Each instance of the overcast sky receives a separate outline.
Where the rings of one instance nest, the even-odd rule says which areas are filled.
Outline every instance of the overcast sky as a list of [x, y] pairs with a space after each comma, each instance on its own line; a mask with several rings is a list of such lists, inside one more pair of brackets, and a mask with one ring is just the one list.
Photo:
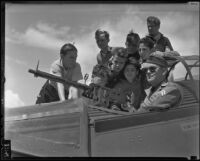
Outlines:
[[[32, 74], [28, 73], [28, 69], [35, 69], [38, 60], [40, 60], [39, 69], [43, 71], [48, 72], [53, 61], [59, 58], [59, 51], [62, 45], [69, 42], [74, 42], [78, 50], [78, 61], [81, 65], [83, 76], [86, 72], [91, 75], [92, 68], [96, 63], [96, 56], [99, 50], [95, 42], [94, 35], [96, 29], [100, 28], [106, 30], [110, 33], [110, 46], [120, 46], [125, 47], [125, 41], [127, 33], [132, 29], [140, 35], [140, 37], [144, 37], [147, 33], [146, 18], [151, 15], [159, 17], [161, 21], [161, 26], [160, 31], [169, 38], [174, 49], [182, 55], [198, 55], [199, 49], [199, 4], [194, 5], [186, 4], [113, 4], [37, 4], [33, 5], [29, 4], [12, 4], [6, 3], [5, 30], [5, 74], [6, 78], [5, 89], [5, 107], [12, 107], [25, 106], [35, 104], [36, 98], [42, 86], [46, 80], [41, 78], [35, 78]], [[182, 76], [182, 72], [177, 72], [177, 76]]]

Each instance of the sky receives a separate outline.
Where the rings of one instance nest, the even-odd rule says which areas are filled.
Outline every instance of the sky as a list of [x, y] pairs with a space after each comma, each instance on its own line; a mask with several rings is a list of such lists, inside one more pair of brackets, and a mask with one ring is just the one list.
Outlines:
[[[147, 35], [146, 17], [151, 16], [157, 16], [161, 21], [160, 32], [169, 38], [174, 49], [182, 55], [199, 55], [199, 3], [191, 4], [192, 3], [174, 4], [140, 4], [136, 3], [122, 4], [59, 4], [18, 4], [6, 3], [5, 14], [5, 75], [6, 79], [5, 86], [5, 108], [14, 108], [22, 106], [27, 106], [35, 104], [37, 96], [46, 79], [40, 78], [36, 78], [27, 70], [31, 69], [35, 69], [39, 59], [39, 70], [49, 72], [51, 64], [59, 57], [60, 47], [66, 43], [74, 43], [78, 50], [78, 56], [77, 60], [81, 65], [83, 75], [87, 73], [91, 76], [92, 69], [96, 63], [96, 57], [99, 50], [96, 44], [94, 34], [97, 29], [107, 30], [110, 35], [109, 46], [118, 46], [125, 47], [125, 41], [127, 33], [131, 30], [139, 34], [141, 38]], [[178, 77], [184, 76], [184, 74], [179, 68], [174, 75]]]

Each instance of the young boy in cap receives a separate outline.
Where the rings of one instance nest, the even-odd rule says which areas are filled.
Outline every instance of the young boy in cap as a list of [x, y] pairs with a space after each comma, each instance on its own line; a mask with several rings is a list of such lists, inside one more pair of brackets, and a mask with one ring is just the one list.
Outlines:
[[157, 17], [151, 16], [150, 15], [147, 19], [147, 23], [148, 31], [149, 35], [146, 36], [150, 38], [154, 41], [154, 46], [155, 50], [161, 51], [163, 52], [168, 51], [172, 51], [173, 49], [173, 48], [168, 38], [163, 35], [163, 34], [159, 32], [160, 26], [160, 21]]
[[168, 82], [166, 76], [167, 78], [168, 70], [168, 65], [166, 61], [163, 57], [156, 55], [151, 55], [146, 61], [146, 62], [142, 64], [142, 70], [145, 71], [147, 80], [150, 84], [151, 86], [148, 90], [147, 95], [143, 103], [141, 103], [140, 107], [137, 111], [135, 108], [132, 108], [128, 111], [143, 112], [158, 110], [163, 110], [168, 109], [175, 106], [179, 104], [182, 98], [181, 92], [181, 88], [176, 84], [172, 82]]

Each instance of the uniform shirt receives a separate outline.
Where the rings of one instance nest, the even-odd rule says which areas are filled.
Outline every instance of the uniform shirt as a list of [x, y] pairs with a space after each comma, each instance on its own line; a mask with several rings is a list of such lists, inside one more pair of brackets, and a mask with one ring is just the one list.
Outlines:
[[[61, 75], [62, 78], [66, 80], [73, 81], [78, 81], [83, 79], [83, 78], [80, 65], [79, 63], [76, 63], [75, 68], [66, 70], [63, 66], [61, 59], [57, 59], [59, 60], [54, 61], [51, 66], [50, 71], [51, 74], [59, 76]], [[50, 80], [50, 84], [57, 89], [57, 87], [56, 82]], [[69, 88], [69, 85], [64, 84], [66, 85], [64, 85], [65, 89], [66, 90], [70, 89]]]
[[176, 84], [172, 82], [164, 82], [154, 91], [152, 91], [152, 87], [148, 89], [147, 95], [143, 102], [138, 110], [138, 112], [144, 112], [156, 110], [162, 110], [170, 108], [175, 106], [179, 104], [182, 98], [181, 90], [179, 86]]
[[141, 81], [138, 79], [137, 79], [133, 82], [131, 83], [129, 82], [125, 79], [120, 79], [118, 83], [115, 85], [113, 89], [120, 90], [120, 93], [122, 93], [122, 96], [126, 98], [123, 98], [123, 100], [127, 100], [128, 102], [127, 97], [129, 97], [130, 98], [133, 92], [134, 96], [134, 100], [133, 105], [137, 110], [139, 108], [140, 104], [144, 99], [146, 95], [144, 89], [142, 88]]
[[162, 33], [159, 33], [157, 36], [153, 37], [149, 35], [145, 36], [153, 40], [154, 42], [154, 46], [155, 50], [163, 52], [168, 51], [173, 51], [173, 48], [168, 38], [163, 35]]
[[103, 53], [102, 50], [97, 54], [97, 62], [98, 64], [107, 65], [107, 64], [109, 60], [112, 56], [113, 55], [112, 52], [113, 48], [111, 47], [109, 47], [107, 53]]

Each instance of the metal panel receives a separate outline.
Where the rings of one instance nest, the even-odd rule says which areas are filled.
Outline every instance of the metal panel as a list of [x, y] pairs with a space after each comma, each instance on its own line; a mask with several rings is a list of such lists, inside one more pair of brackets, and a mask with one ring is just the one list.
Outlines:
[[[199, 159], [199, 122], [198, 117], [189, 117], [156, 123], [148, 124], [142, 124], [138, 126], [134, 126], [127, 128], [123, 128], [105, 132], [95, 132], [95, 128], [91, 127], [92, 156], [119, 156], [150, 157], [186, 157], [190, 158], [190, 156], [197, 156]], [[186, 128], [188, 124], [190, 128]]]
[[49, 104], [50, 106], [48, 109], [48, 104], [42, 105], [38, 107], [32, 106], [33, 107], [28, 107], [29, 111], [27, 109], [23, 108], [18, 111], [12, 110], [8, 111], [5, 123], [5, 138], [11, 140], [11, 150], [22, 154], [34, 156], [51, 157], [87, 156], [88, 154], [87, 150], [88, 142], [88, 136], [87, 131], [88, 124], [84, 110], [85, 102], [81, 99], [73, 101], [67, 101], [61, 104], [59, 103]]

